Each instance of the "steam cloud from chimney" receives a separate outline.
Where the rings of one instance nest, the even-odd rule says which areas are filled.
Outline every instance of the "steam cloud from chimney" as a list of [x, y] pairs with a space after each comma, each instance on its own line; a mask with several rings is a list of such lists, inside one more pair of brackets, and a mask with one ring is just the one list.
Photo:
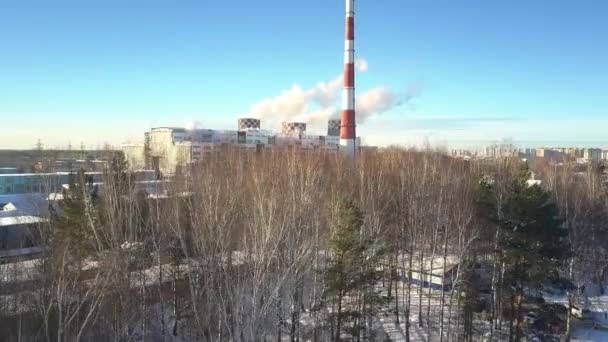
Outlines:
[[408, 105], [413, 108], [412, 100], [421, 95], [422, 89], [422, 84], [411, 84], [404, 93], [396, 93], [382, 86], [370, 89], [359, 96], [356, 105], [358, 122], [363, 123], [372, 116], [381, 114], [389, 111], [397, 107]]
[[198, 129], [201, 127], [201, 122], [197, 120], [192, 120], [187, 122], [186, 122], [184, 126], [185, 129], [190, 131]]
[[[317, 83], [313, 88], [304, 89], [298, 84], [293, 85], [276, 96], [267, 98], [251, 106], [249, 115], [258, 118], [271, 125], [275, 125], [285, 121], [306, 122], [313, 125], [325, 125], [329, 119], [338, 119], [341, 113], [338, 105], [339, 91], [342, 86], [343, 76], [339, 75], [333, 79]], [[411, 103], [412, 99], [420, 96], [422, 88], [418, 83], [410, 86], [404, 93], [399, 93], [382, 86], [373, 88], [358, 94], [356, 106], [358, 124], [364, 123], [369, 118], [389, 111], [397, 107]], [[356, 61], [355, 65], [358, 72], [366, 72], [369, 66], [366, 60], [362, 59]]]

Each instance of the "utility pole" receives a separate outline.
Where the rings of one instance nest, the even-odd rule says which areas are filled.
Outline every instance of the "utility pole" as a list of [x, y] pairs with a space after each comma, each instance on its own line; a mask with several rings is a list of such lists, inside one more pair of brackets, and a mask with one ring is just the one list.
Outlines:
[[35, 146], [36, 150], [40, 153], [43, 149], [43, 145], [40, 138], [39, 140], [38, 138], [38, 140]]

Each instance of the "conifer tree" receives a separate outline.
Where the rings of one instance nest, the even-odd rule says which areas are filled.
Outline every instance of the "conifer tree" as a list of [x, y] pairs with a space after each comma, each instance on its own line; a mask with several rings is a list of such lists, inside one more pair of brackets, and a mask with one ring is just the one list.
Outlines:
[[514, 180], [502, 210], [502, 217], [498, 218], [494, 215], [497, 211], [491, 200], [494, 196], [489, 195], [494, 190], [492, 181], [482, 182], [481, 198], [487, 208], [485, 212], [498, 226], [501, 231], [501, 237], [498, 242], [499, 256], [505, 268], [504, 283], [504, 292], [510, 294], [509, 303], [512, 323], [510, 327], [511, 335], [515, 335], [514, 340], [519, 341], [522, 335], [522, 307], [525, 290], [540, 290], [547, 281], [564, 281], [560, 278], [559, 269], [562, 263], [568, 256], [567, 233], [558, 217], [557, 207], [550, 199], [549, 194], [537, 185], [530, 186], [527, 182], [530, 174], [525, 165]]
[[112, 181], [118, 186], [123, 184], [129, 180], [128, 173], [128, 163], [122, 151], [117, 153], [113, 153], [110, 162], [110, 166], [108, 170], [110, 174]]
[[330, 257], [329, 264], [325, 272], [325, 281], [326, 285], [325, 296], [332, 299], [335, 304], [335, 309], [331, 316], [332, 322], [335, 322], [335, 333], [334, 340], [339, 341], [342, 332], [348, 329], [351, 335], [359, 340], [365, 328], [367, 316], [371, 315], [383, 299], [375, 288], [383, 273], [379, 268], [384, 252], [383, 247], [372, 237], [365, 236], [362, 229], [363, 223], [363, 215], [357, 206], [351, 201], [344, 200], [339, 203], [336, 225], [330, 241]]
[[77, 260], [82, 260], [95, 251], [95, 239], [91, 234], [90, 225], [92, 220], [96, 221], [96, 216], [93, 203], [97, 198], [97, 190], [92, 184], [91, 180], [86, 178], [84, 171], [82, 169], [76, 174], [70, 174], [69, 179], [68, 188], [63, 191], [64, 199], [60, 212], [53, 211], [51, 216], [53, 230], [52, 235], [52, 239], [53, 247], [59, 250], [67, 249], [70, 256]]

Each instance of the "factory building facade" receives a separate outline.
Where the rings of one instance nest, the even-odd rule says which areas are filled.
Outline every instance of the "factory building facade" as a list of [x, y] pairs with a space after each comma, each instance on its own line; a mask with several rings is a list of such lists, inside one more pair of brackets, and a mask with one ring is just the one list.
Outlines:
[[[69, 184], [70, 178], [75, 173], [69, 172], [56, 172], [54, 173], [32, 173], [10, 174], [0, 174], [0, 196], [5, 195], [25, 194], [34, 193], [51, 193], [61, 191], [64, 185]], [[131, 173], [136, 181], [149, 181], [155, 179], [155, 174], [153, 170], [132, 169]], [[98, 183], [103, 181], [103, 172], [85, 172], [84, 175], [91, 183]], [[0, 210], [3, 209], [2, 204], [2, 198], [0, 198]]]
[[[308, 134], [306, 123], [298, 122], [284, 122], [281, 126], [281, 131], [277, 133], [262, 129], [260, 120], [252, 118], [243, 118], [238, 120], [238, 130], [188, 129], [177, 127], [163, 127], [153, 128], [144, 134], [144, 144], [123, 144], [122, 149], [131, 169], [155, 169], [165, 174], [173, 174], [180, 166], [184, 166], [203, 159], [210, 153], [219, 152], [227, 147], [235, 147], [241, 149], [254, 151], [263, 148], [271, 148], [275, 146], [293, 146], [302, 150], [338, 151], [340, 142], [340, 120], [329, 120], [327, 128], [327, 135], [318, 135]], [[360, 139], [356, 138], [356, 146], [360, 148]]]

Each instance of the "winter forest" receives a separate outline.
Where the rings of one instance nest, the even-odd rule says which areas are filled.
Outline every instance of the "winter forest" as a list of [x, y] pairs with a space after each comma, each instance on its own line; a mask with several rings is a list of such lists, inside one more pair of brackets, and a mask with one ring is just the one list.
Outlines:
[[603, 166], [536, 161], [527, 163], [517, 159], [461, 160], [430, 149], [420, 151], [391, 148], [361, 154], [354, 160], [330, 153], [308, 153], [275, 149], [251, 153], [226, 149], [159, 181], [162, 191], [149, 193], [136, 188], [123, 157], [117, 154], [104, 172], [103, 187], [92, 184], [82, 172], [73, 175], [61, 201], [48, 205], [48, 221], [38, 225], [33, 237], [46, 251], [38, 258], [0, 264], [0, 341], [475, 341], [570, 340], [576, 327], [600, 312], [608, 275], [608, 188]]

